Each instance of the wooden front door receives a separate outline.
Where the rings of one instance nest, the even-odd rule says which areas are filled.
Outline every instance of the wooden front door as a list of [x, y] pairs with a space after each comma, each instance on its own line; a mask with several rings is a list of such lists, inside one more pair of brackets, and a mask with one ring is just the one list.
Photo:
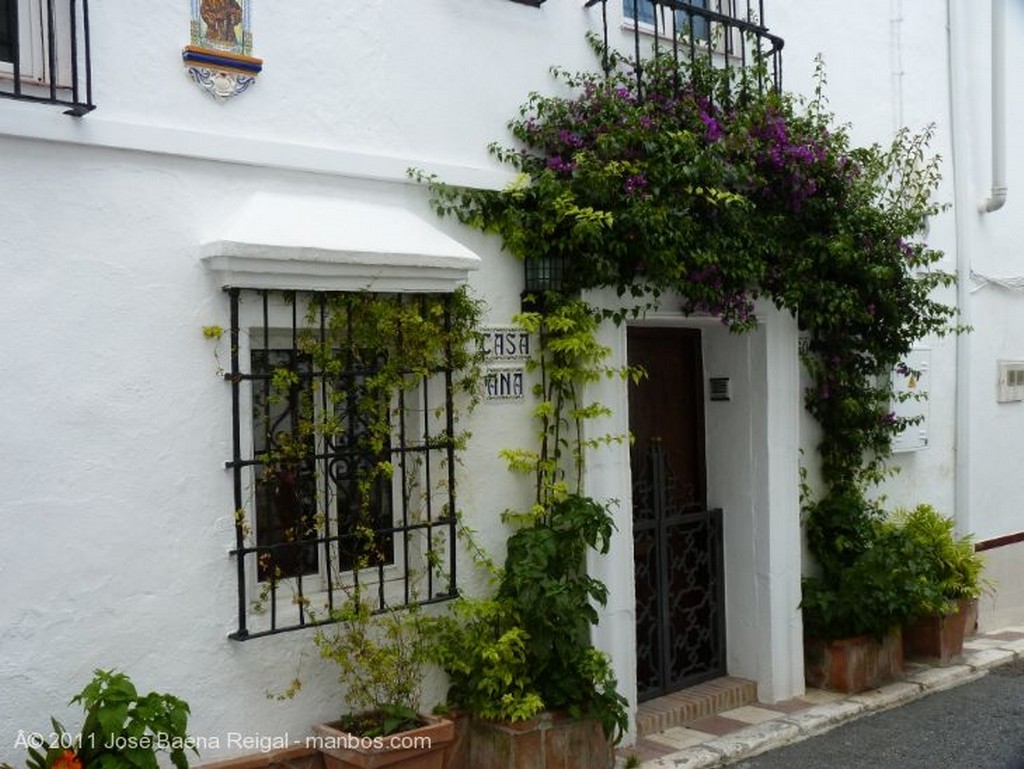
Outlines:
[[631, 454], [636, 612], [638, 695], [643, 701], [725, 674], [722, 524], [721, 510], [707, 511], [703, 374], [700, 331], [692, 329], [630, 327], [627, 339], [629, 364], [642, 367], [648, 376], [629, 387], [629, 422], [634, 439]]

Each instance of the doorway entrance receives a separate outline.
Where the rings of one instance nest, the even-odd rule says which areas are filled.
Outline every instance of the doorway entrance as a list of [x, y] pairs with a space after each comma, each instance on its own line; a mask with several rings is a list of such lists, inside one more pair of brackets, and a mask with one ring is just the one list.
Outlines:
[[636, 615], [638, 700], [651, 699], [725, 674], [724, 573], [722, 511], [707, 509], [703, 372], [700, 330], [678, 328], [630, 327], [626, 335], [629, 364], [642, 367], [648, 376], [629, 387], [629, 426], [635, 440], [630, 451], [632, 487]]

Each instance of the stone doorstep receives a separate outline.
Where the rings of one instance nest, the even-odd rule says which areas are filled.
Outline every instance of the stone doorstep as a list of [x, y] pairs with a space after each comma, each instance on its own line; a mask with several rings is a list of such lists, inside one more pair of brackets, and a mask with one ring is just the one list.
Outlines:
[[641, 703], [637, 713], [637, 733], [640, 738], [691, 722], [757, 702], [756, 682], [730, 676], [719, 678], [661, 697]]

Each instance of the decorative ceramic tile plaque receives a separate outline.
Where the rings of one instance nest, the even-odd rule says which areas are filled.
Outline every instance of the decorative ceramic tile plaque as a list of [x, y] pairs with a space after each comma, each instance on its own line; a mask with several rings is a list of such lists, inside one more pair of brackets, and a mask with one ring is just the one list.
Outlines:
[[262, 68], [262, 60], [252, 56], [251, 9], [250, 0], [191, 0], [191, 44], [184, 48], [183, 57], [188, 73], [196, 83], [218, 100], [223, 100], [241, 93], [249, 88]]
[[531, 338], [528, 333], [515, 326], [491, 326], [482, 328], [481, 349], [485, 356], [484, 379], [485, 388], [484, 393], [485, 400], [494, 402], [522, 401], [525, 396], [525, 362], [531, 355]]

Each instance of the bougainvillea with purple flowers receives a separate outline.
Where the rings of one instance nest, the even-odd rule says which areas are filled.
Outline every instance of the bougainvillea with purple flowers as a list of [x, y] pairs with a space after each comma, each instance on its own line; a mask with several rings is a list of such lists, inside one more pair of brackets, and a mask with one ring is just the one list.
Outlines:
[[559, 258], [569, 261], [570, 291], [613, 286], [624, 301], [615, 321], [641, 312], [666, 291], [679, 295], [687, 312], [713, 315], [738, 333], [757, 327], [756, 301], [763, 298], [794, 314], [808, 339], [801, 356], [810, 378], [804, 404], [822, 427], [819, 455], [825, 490], [818, 502], [805, 501], [820, 561], [842, 562], [835, 549], [869, 529], [877, 513], [863, 492], [885, 476], [892, 438], [912, 422], [893, 413], [895, 394], [891, 375], [922, 337], [955, 331], [955, 309], [941, 300], [954, 277], [933, 267], [943, 256], [925, 243], [923, 227], [940, 209], [932, 197], [939, 181], [938, 161], [926, 151], [932, 132], [899, 131], [889, 146], [854, 147], [847, 131], [826, 109], [822, 67], [815, 96], [806, 100], [757, 88], [765, 73], [676, 63], [666, 55], [637, 62], [600, 50], [610, 64], [608, 71], [576, 74], [554, 69], [570, 96], [532, 95], [510, 124], [515, 146], [492, 145], [492, 154], [519, 173], [518, 181], [503, 191], [465, 190], [428, 178], [437, 212], [501, 237], [504, 249], [523, 259]]

